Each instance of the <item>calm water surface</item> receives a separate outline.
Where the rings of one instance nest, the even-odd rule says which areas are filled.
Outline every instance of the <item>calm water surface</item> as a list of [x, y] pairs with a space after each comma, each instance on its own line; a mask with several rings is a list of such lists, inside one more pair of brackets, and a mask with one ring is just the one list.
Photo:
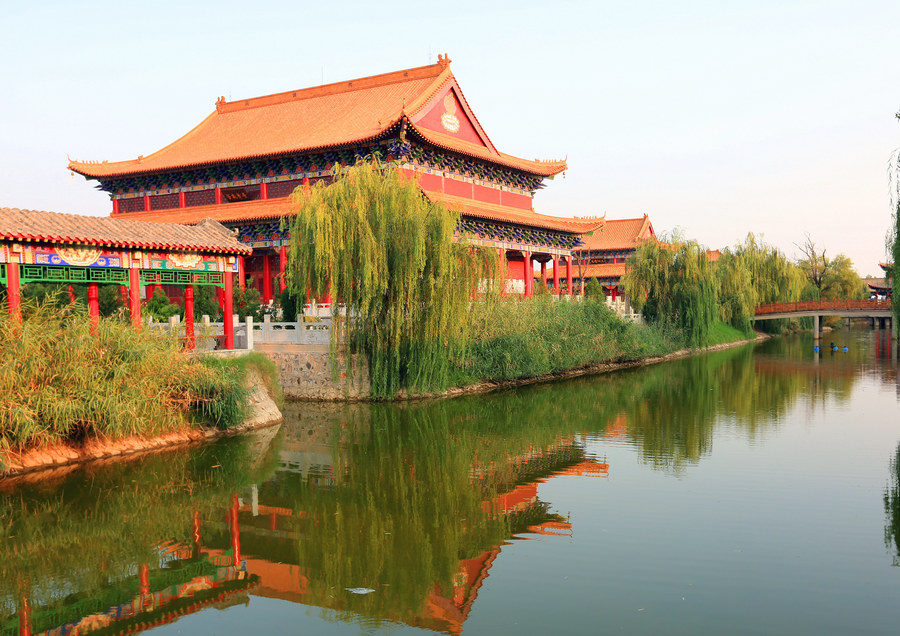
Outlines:
[[900, 376], [884, 332], [840, 331], [828, 337], [850, 351], [815, 355], [811, 338], [783, 339], [642, 369], [470, 398], [411, 405], [291, 405], [285, 425], [258, 435], [30, 480], [0, 482], [0, 635], [97, 633], [212, 634], [476, 634], [896, 634], [900, 630]]

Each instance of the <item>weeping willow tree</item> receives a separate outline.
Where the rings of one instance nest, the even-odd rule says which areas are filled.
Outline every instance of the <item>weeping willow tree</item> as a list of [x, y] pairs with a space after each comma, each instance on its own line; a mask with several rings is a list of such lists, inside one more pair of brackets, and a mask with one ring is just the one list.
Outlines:
[[777, 302], [790, 302], [799, 300], [805, 283], [805, 274], [798, 266], [790, 261], [777, 249], [760, 241], [750, 232], [743, 242], [731, 248], [723, 250], [721, 258], [715, 263], [719, 289], [719, 319], [745, 331], [749, 330], [751, 319], [758, 304]]
[[418, 392], [444, 389], [450, 381], [453, 363], [465, 350], [469, 333], [468, 308], [476, 289], [497, 288], [483, 283], [496, 269], [496, 253], [453, 239], [460, 215], [426, 199], [414, 181], [405, 177], [396, 167], [373, 158], [336, 172], [330, 185], [323, 181], [293, 194], [296, 214], [290, 225], [291, 240], [288, 263], [288, 282], [294, 296], [330, 294], [345, 311], [334, 311], [330, 347], [333, 370], [338, 370], [338, 357], [346, 360], [351, 376], [355, 366], [353, 354], [363, 354], [369, 365], [372, 398], [390, 398], [402, 389]]
[[889, 231], [886, 243], [887, 253], [891, 261], [891, 265], [890, 270], [885, 274], [892, 279], [892, 285], [893, 313], [895, 321], [900, 321], [900, 295], [897, 294], [900, 289], [900, 279], [897, 275], [897, 267], [900, 262], [900, 202], [898, 202], [894, 210], [892, 227]]
[[699, 347], [708, 345], [711, 328], [718, 317], [717, 288], [715, 273], [704, 249], [695, 241], [685, 241], [677, 238], [671, 243], [648, 241], [641, 245], [629, 259], [624, 280], [624, 286], [636, 309], [640, 309], [646, 320], [679, 331], [689, 346]]

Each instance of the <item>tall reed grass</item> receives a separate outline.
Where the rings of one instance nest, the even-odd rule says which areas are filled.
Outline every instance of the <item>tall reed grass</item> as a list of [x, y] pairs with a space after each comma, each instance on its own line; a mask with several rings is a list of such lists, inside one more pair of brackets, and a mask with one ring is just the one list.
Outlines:
[[189, 357], [174, 338], [148, 329], [136, 332], [128, 323], [102, 317], [93, 336], [82, 306], [56, 307], [51, 301], [24, 306], [25, 319], [20, 325], [12, 321], [4, 307], [0, 309], [0, 448], [13, 449], [59, 442], [79, 442], [89, 437], [113, 439], [131, 435], [152, 435], [184, 427], [187, 421], [227, 427], [244, 420], [246, 396], [241, 368]]
[[628, 361], [669, 353], [681, 347], [678, 339], [652, 327], [624, 322], [610, 310], [602, 299], [585, 298], [580, 302], [553, 301], [550, 296], [535, 296], [527, 299], [506, 299], [501, 302], [480, 303], [473, 306], [472, 315], [474, 330], [465, 358], [459, 362], [460, 380], [509, 380], [550, 374], [600, 363]]

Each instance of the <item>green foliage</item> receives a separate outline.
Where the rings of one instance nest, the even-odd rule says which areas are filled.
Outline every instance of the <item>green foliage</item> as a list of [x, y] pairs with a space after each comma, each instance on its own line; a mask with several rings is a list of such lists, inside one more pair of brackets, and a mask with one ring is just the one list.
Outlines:
[[305, 297], [307, 288], [317, 296], [328, 293], [346, 308], [346, 313], [334, 313], [330, 351], [333, 360], [362, 352], [368, 360], [373, 398], [388, 398], [404, 387], [414, 392], [440, 389], [448, 385], [453, 359], [465, 349], [469, 331], [468, 306], [475, 289], [495, 270], [496, 252], [453, 241], [459, 215], [425, 198], [413, 180], [405, 178], [395, 166], [380, 164], [375, 158], [344, 170], [337, 168], [332, 185], [319, 181], [307, 192], [298, 189], [293, 196], [297, 214], [292, 222], [287, 276], [293, 295]]
[[145, 303], [142, 309], [142, 316], [151, 316], [155, 321], [162, 322], [166, 322], [172, 316], [178, 316], [183, 317], [183, 308], [178, 303], [170, 302], [166, 294], [161, 290], [157, 289], [153, 296]]
[[236, 405], [243, 399], [242, 374], [204, 362], [197, 362], [181, 350], [178, 341], [156, 330], [146, 329], [137, 332], [129, 325], [114, 319], [101, 318], [95, 335], [91, 335], [89, 322], [79, 305], [57, 308], [53, 302], [41, 304], [26, 302], [23, 308], [26, 317], [20, 326], [9, 318], [7, 310], [0, 311], [0, 341], [5, 343], [0, 352], [0, 448], [19, 448], [48, 443], [77, 442], [89, 437], [116, 438], [131, 435], [151, 435], [183, 427], [189, 413], [222, 427], [235, 425], [244, 419]]
[[605, 295], [601, 286], [596, 278], [590, 278], [585, 287], [585, 297], [596, 299], [605, 299]]
[[244, 321], [249, 316], [253, 317], [254, 321], [262, 321], [264, 312], [261, 304], [259, 291], [253, 286], [247, 285], [242, 291], [236, 280], [233, 287], [233, 304], [234, 312], [239, 316], [239, 320]]
[[687, 344], [692, 347], [700, 347], [709, 345], [709, 332], [718, 315], [717, 283], [713, 266], [707, 258], [705, 250], [695, 241], [686, 241], [676, 238], [673, 245], [651, 241], [643, 243], [628, 260], [628, 266], [623, 282], [634, 307], [641, 310], [646, 321], [660, 325], [664, 329], [673, 329], [681, 334]]
[[864, 281], [855, 270], [851, 261], [845, 254], [839, 254], [829, 262], [829, 266], [823, 276], [821, 299], [863, 299], [867, 297], [867, 288]]
[[198, 286], [195, 288], [194, 309], [195, 322], [197, 322], [205, 315], [209, 316], [212, 322], [217, 322], [221, 320], [222, 312], [219, 306], [217, 295], [217, 288], [212, 286]]
[[653, 328], [624, 322], [611, 311], [602, 299], [587, 298], [583, 301], [554, 301], [550, 298], [534, 297], [530, 299], [509, 299], [499, 303], [476, 303], [472, 309], [473, 335], [472, 343], [459, 363], [461, 375], [459, 382], [487, 380], [496, 381], [540, 376], [600, 363], [633, 360], [667, 353], [676, 349], [678, 345]]
[[281, 320], [287, 322], [292, 322], [296, 321], [301, 308], [300, 303], [297, 296], [293, 294], [290, 288], [286, 288], [280, 297], [280, 302], [282, 313]]

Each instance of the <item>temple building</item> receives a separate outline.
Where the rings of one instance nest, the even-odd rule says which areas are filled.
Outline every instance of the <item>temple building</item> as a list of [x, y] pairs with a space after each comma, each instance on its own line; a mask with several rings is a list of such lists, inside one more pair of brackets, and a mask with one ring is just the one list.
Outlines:
[[871, 299], [888, 299], [892, 297], [893, 285], [893, 263], [879, 263], [884, 275], [879, 278], [867, 277], [865, 280]]
[[642, 242], [657, 239], [649, 218], [646, 214], [639, 218], [616, 220], [606, 220], [601, 229], [585, 237], [585, 243], [573, 251], [575, 263], [575, 278], [578, 283], [594, 278], [600, 284], [610, 302], [615, 303], [620, 302], [624, 295], [621, 289], [621, 278], [625, 275], [626, 260]]
[[449, 57], [440, 55], [436, 64], [310, 88], [229, 102], [220, 96], [213, 112], [192, 130], [155, 153], [127, 161], [101, 162], [70, 161], [69, 169], [95, 181], [110, 195], [113, 216], [135, 220], [193, 225], [209, 217], [236, 231], [240, 241], [254, 250], [252, 256], [240, 259], [239, 282], [254, 284], [267, 302], [284, 289], [287, 235], [279, 223], [293, 212], [290, 194], [299, 186], [332, 177], [335, 170], [376, 153], [416, 179], [425, 196], [443, 203], [462, 214], [457, 233], [482, 246], [494, 247], [505, 259], [506, 291], [528, 295], [533, 292], [535, 263], [540, 263], [543, 274], [552, 266], [553, 288], [559, 293], [563, 276], [572, 291], [573, 250], [582, 244], [582, 236], [602, 227], [603, 219], [574, 219], [537, 214], [533, 209], [533, 197], [546, 181], [567, 169], [566, 162], [523, 159], [499, 151], [479, 123], [451, 71]]

